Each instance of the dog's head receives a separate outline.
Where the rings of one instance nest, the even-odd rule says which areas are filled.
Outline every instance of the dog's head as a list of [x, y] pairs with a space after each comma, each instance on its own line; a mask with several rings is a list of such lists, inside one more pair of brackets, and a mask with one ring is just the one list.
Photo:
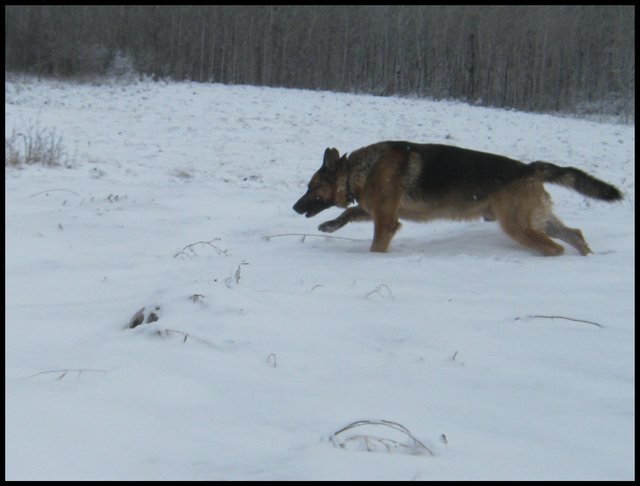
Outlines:
[[327, 148], [325, 152], [322, 166], [312, 177], [309, 183], [307, 192], [294, 204], [293, 209], [300, 214], [304, 214], [308, 218], [314, 216], [324, 210], [333, 206], [338, 205], [342, 206], [345, 204], [341, 200], [341, 191], [338, 187], [339, 178], [341, 174], [341, 169], [345, 164], [341, 163], [347, 160], [345, 156], [341, 158], [337, 149], [333, 148]]

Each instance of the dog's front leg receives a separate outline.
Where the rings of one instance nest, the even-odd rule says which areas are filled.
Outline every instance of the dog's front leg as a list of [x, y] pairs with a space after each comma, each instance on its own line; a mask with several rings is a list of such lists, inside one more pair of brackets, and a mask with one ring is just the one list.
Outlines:
[[371, 252], [387, 252], [391, 240], [401, 225], [396, 217], [383, 217], [377, 215], [374, 218], [374, 237], [370, 249]]
[[359, 205], [347, 209], [339, 216], [335, 219], [327, 221], [319, 225], [318, 228], [321, 231], [330, 233], [335, 231], [346, 225], [348, 223], [354, 221], [365, 221], [371, 219], [370, 215]]

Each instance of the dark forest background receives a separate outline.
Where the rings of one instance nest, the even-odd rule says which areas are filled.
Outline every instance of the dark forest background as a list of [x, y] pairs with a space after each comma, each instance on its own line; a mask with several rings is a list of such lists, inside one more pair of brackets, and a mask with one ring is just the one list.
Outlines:
[[634, 121], [635, 109], [635, 6], [622, 6], [202, 6], [23, 6], [5, 6], [5, 71], [59, 77], [78, 77], [133, 74], [180, 80], [290, 87], [391, 95], [408, 95], [459, 99], [478, 104], [527, 110], [616, 115]]

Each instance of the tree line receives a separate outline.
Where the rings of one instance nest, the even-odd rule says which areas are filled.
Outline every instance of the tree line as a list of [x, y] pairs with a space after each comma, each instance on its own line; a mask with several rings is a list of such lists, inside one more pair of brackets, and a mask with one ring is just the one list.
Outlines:
[[371, 93], [381, 95], [408, 95], [458, 99], [485, 105], [537, 111], [592, 112], [621, 115], [634, 119], [635, 101], [635, 6], [420, 6], [341, 6], [210, 6], [97, 6], [5, 5], [5, 70], [52, 76], [78, 76], [110, 74], [128, 71], [160, 78]]

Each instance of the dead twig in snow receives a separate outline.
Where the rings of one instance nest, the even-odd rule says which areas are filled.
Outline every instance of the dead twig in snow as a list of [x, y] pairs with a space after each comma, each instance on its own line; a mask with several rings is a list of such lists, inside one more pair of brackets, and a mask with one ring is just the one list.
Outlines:
[[[222, 349], [218, 346], [205, 339], [197, 337], [191, 334], [182, 331], [171, 329], [165, 329], [164, 332], [167, 336], [171, 333], [179, 334], [185, 336], [181, 342], [186, 343], [189, 337], [192, 341], [199, 342], [215, 349], [219, 350]], [[161, 333], [158, 331], [159, 335]]]
[[[581, 322], [597, 326], [597, 327], [604, 328], [605, 326], [596, 322], [591, 321], [587, 320], [571, 318], [570, 317], [558, 316], [535, 315], [529, 315], [524, 317], [527, 319], [541, 318], [548, 319], [562, 319], [577, 322]], [[520, 320], [519, 316], [516, 320]]]
[[29, 196], [29, 197], [33, 197], [51, 192], [69, 192], [77, 196], [79, 196], [79, 194], [74, 191], [66, 189], [49, 189], [51, 190], [47, 190], [36, 193]]
[[62, 380], [67, 373], [72, 372], [77, 372], [79, 376], [84, 372], [99, 372], [106, 373], [110, 370], [96, 369], [59, 369], [57, 370], [48, 370], [39, 372], [29, 376], [24, 377], [21, 379], [28, 379], [33, 378], [40, 375], [54, 373], [63, 373], [56, 380]]
[[244, 265], [248, 265], [250, 264], [246, 260], [242, 260], [238, 265], [233, 277], [231, 276], [227, 277], [225, 280], [225, 284], [228, 288], [232, 288], [233, 286], [233, 282], [235, 279], [235, 284], [238, 285], [241, 278], [241, 267]]
[[[220, 241], [220, 238], [215, 238], [208, 241], [198, 241], [185, 246], [183, 249], [174, 254], [174, 258], [181, 256], [197, 256], [197, 254], [193, 248], [194, 246], [199, 245], [206, 245], [212, 247], [216, 252], [219, 255], [229, 256], [229, 249], [221, 249], [212, 243], [215, 241]], [[191, 255], [186, 252], [191, 251]]]
[[165, 329], [165, 333], [167, 334], [172, 333], [176, 333], [184, 335], [183, 343], [185, 343], [186, 342], [188, 337], [189, 337], [189, 334], [182, 331], [175, 330], [171, 329]]
[[[375, 445], [379, 444], [383, 446], [388, 453], [394, 449], [405, 448], [409, 453], [418, 454], [422, 451], [426, 451], [429, 455], [434, 456], [434, 454], [424, 443], [419, 440], [404, 426], [396, 422], [385, 420], [361, 420], [350, 424], [333, 433], [330, 437], [331, 442], [337, 447], [344, 448], [347, 441], [360, 440], [364, 442], [368, 451], [373, 451], [376, 449]], [[411, 445], [404, 444], [392, 439], [377, 437], [378, 436], [360, 434], [348, 437], [342, 441], [338, 438], [338, 435], [359, 426], [368, 426], [385, 426], [398, 431], [410, 438], [412, 441]]]
[[[366, 294], [367, 299], [368, 298], [373, 294], [377, 294], [381, 296], [383, 298], [391, 298], [392, 301], [395, 301], [395, 298], [390, 288], [385, 284], [380, 284], [377, 288], [370, 292]], [[386, 288], [386, 295], [381, 291]]]

